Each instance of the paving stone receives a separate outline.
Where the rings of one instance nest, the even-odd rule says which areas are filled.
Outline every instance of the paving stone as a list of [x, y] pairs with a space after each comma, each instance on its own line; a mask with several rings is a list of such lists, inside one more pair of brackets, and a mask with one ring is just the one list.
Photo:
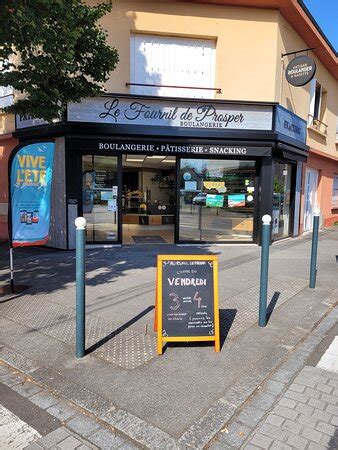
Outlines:
[[338, 380], [331, 379], [328, 381], [328, 385], [334, 387], [334, 388], [338, 388]]
[[305, 376], [307, 377], [297, 377], [295, 380], [296, 383], [302, 385], [312, 388], [314, 388], [316, 385], [316, 381], [311, 379], [310, 376]]
[[292, 434], [290, 434], [287, 441], [289, 444], [297, 449], [305, 449], [307, 446], [309, 442], [308, 440], [303, 437]]
[[329, 423], [332, 416], [331, 414], [326, 411], [321, 410], [317, 409], [316, 408], [313, 412], [312, 416], [320, 420]]
[[311, 398], [316, 399], [320, 399], [321, 393], [315, 389], [314, 389], [307, 387], [305, 390], [305, 394], [309, 396]]
[[299, 414], [299, 412], [288, 408], [283, 406], [277, 405], [274, 409], [274, 411], [276, 414], [289, 419], [293, 420], [297, 419], [296, 418]]
[[88, 445], [84, 444], [80, 445], [80, 446], [75, 449], [77, 450], [90, 450], [94, 447], [89, 447]]
[[294, 409], [297, 404], [298, 403], [294, 400], [287, 398], [283, 397], [283, 399], [282, 397], [278, 403], [279, 405], [292, 409]]
[[70, 436], [70, 432], [64, 427], [60, 427], [43, 437], [38, 440], [37, 443], [42, 446], [48, 448], [54, 446], [59, 442]]
[[24, 446], [24, 450], [40, 450], [44, 448], [36, 443], [33, 443], [29, 445], [25, 447]]
[[309, 440], [319, 443], [320, 442], [322, 437], [322, 433], [318, 431], [317, 431], [312, 428], [305, 426], [302, 431], [301, 434], [301, 435]]
[[58, 398], [49, 393], [49, 392], [42, 391], [30, 397], [29, 400], [38, 406], [43, 409], [46, 409], [54, 405], [59, 402]]
[[299, 434], [302, 428], [302, 425], [296, 422], [286, 419], [282, 426], [282, 428], [295, 434]]
[[237, 422], [232, 422], [228, 427], [228, 434], [222, 434], [222, 435], [219, 439], [219, 443], [221, 444], [226, 443], [224, 444], [229, 444], [230, 446], [241, 447], [244, 441], [252, 430], [252, 428], [247, 427], [242, 424]]
[[284, 395], [287, 398], [289, 398], [299, 402], [305, 403], [306, 405], [307, 401], [308, 403], [309, 397], [303, 393], [300, 393], [293, 391], [288, 390]]
[[58, 443], [57, 446], [59, 449], [66, 450], [73, 450], [75, 449], [82, 444], [82, 442], [73, 436], [69, 436], [64, 440], [63, 441]]
[[320, 400], [314, 398], [310, 398], [309, 403], [309, 405], [322, 410], [325, 408], [326, 404], [326, 403]]
[[321, 440], [320, 444], [324, 446], [328, 449], [330, 450], [334, 450], [338, 449], [338, 437], [336, 438], [333, 437], [326, 434], [323, 434], [322, 440]]
[[280, 427], [285, 420], [285, 418], [284, 418], [272, 413], [271, 413], [267, 416], [266, 421], [266, 422], [276, 426], [279, 427]]
[[324, 393], [329, 394], [331, 394], [333, 391], [333, 387], [326, 384], [320, 383], [318, 383], [316, 387], [317, 390]]
[[328, 412], [336, 416], [338, 416], [338, 406], [330, 405], [328, 405], [326, 409]]
[[126, 442], [123, 438], [108, 430], [103, 428], [102, 428], [97, 431], [87, 438], [90, 442], [98, 446], [101, 450], [116, 448], [125, 443]]
[[78, 410], [74, 407], [62, 401], [54, 405], [47, 409], [48, 414], [49, 413], [58, 419], [62, 421], [64, 421], [77, 414], [78, 414]]
[[303, 393], [305, 389], [305, 386], [300, 384], [294, 383], [292, 383], [289, 388], [291, 391], [300, 392], [298, 393]]
[[300, 414], [301, 415], [297, 418], [297, 422], [303, 425], [309, 426], [310, 427], [315, 428], [318, 422], [318, 419], [314, 417], [309, 417], [308, 415]]
[[327, 450], [327, 447], [319, 444], [318, 443], [310, 442], [309, 447], [308, 445], [308, 450]]
[[268, 437], [260, 433], [256, 433], [251, 440], [250, 443], [257, 446], [262, 448], [265, 449], [269, 448], [269, 447], [273, 441], [274, 440], [270, 437]]
[[[249, 444], [247, 446], [246, 444], [243, 448], [246, 450], [259, 450], [259, 447]], [[213, 447], [208, 447], [211, 448]], [[229, 448], [231, 448], [230, 446]]]
[[296, 407], [295, 405], [295, 410], [299, 411], [300, 412], [305, 415], [309, 415], [309, 416], [314, 412], [315, 408], [311, 406], [301, 403], [297, 403]]
[[334, 392], [333, 390], [332, 395], [338, 398], [338, 389], [334, 389]]
[[320, 399], [325, 402], [335, 405], [337, 405], [338, 401], [338, 399], [335, 397], [331, 395], [324, 393], [322, 393]]
[[274, 441], [271, 445], [269, 449], [270, 450], [292, 450], [292, 447], [284, 443], [278, 441]]
[[255, 396], [250, 405], [253, 407], [258, 408], [265, 411], [270, 409], [276, 400], [276, 397], [272, 395], [268, 394], [264, 392], [261, 392]]
[[274, 380], [268, 380], [264, 386], [264, 390], [269, 394], [274, 395], [272, 396], [277, 396], [281, 394], [285, 387], [285, 384], [281, 382]]
[[18, 385], [12, 387], [13, 390], [19, 394], [24, 397], [29, 397], [41, 391], [41, 387], [35, 384], [28, 381], [27, 381], [22, 384], [18, 384]]
[[279, 427], [266, 423], [264, 423], [260, 428], [260, 433], [264, 434], [274, 439], [281, 441], [283, 441], [287, 434], [287, 432], [283, 430]]
[[0, 381], [4, 384], [9, 387], [12, 387], [16, 385], [21, 384], [23, 383], [23, 379], [20, 375], [11, 373], [9, 373], [2, 376], [0, 376]]
[[249, 405], [241, 411], [241, 413], [237, 416], [237, 420], [246, 425], [252, 428], [254, 426], [258, 424], [265, 414], [265, 411], [254, 407], [250, 405]]
[[87, 436], [92, 433], [99, 428], [99, 424], [89, 417], [83, 414], [81, 414], [67, 421], [67, 427], [71, 429], [80, 435]]
[[330, 436], [334, 436], [337, 429], [336, 427], [327, 423], [320, 421], [317, 426], [316, 429], [319, 431], [329, 435]]
[[331, 424], [338, 427], [338, 418], [337, 416], [333, 416], [331, 420]]

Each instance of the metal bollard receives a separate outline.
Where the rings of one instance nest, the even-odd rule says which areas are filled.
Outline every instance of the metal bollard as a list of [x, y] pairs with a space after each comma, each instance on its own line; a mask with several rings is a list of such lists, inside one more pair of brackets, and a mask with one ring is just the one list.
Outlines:
[[310, 272], [310, 276], [309, 287], [311, 288], [315, 288], [316, 283], [317, 267], [317, 259], [318, 239], [319, 223], [320, 213], [320, 209], [318, 208], [314, 208], [313, 214], [313, 221], [312, 244], [311, 251]]
[[267, 322], [267, 300], [268, 280], [269, 258], [270, 237], [271, 219], [271, 215], [264, 215], [262, 218], [263, 225], [262, 228], [262, 239], [261, 262], [260, 285], [259, 312], [259, 319], [258, 323], [260, 327], [265, 327]]
[[85, 241], [86, 219], [82, 217], [78, 217], [75, 221], [76, 231], [76, 357], [81, 358], [85, 356]]

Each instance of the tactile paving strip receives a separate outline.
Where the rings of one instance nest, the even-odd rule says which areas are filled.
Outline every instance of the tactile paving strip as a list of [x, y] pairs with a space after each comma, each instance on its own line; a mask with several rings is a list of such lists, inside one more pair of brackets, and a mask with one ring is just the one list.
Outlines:
[[[233, 339], [258, 321], [259, 297], [259, 284], [252, 287], [224, 301], [220, 301], [220, 322], [221, 334], [228, 338]], [[304, 289], [308, 284], [307, 280], [282, 276], [269, 280], [268, 297], [268, 314], [274, 309], [279, 307], [288, 300]]]
[[[156, 356], [156, 336], [152, 329], [152, 313], [148, 320], [148, 327], [146, 322], [135, 323], [128, 327], [121, 323], [114, 323], [93, 315], [87, 314], [86, 319], [86, 348], [91, 350], [93, 354], [124, 369], [131, 370], [147, 363]], [[57, 303], [50, 300], [50, 295], [26, 295], [8, 300], [0, 304], [0, 311], [3, 316], [37, 331], [74, 346], [75, 340], [75, 310]], [[255, 323], [257, 322], [258, 310], [259, 286], [257, 285], [246, 290], [230, 298], [220, 302], [221, 334], [228, 339], [233, 339]], [[307, 286], [307, 280], [285, 277], [278, 277], [269, 281], [268, 299], [272, 299], [270, 303], [276, 309]]]

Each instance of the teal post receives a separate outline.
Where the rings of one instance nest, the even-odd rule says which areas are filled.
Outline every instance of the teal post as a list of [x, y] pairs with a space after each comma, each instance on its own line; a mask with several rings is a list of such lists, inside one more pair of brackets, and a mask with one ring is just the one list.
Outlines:
[[317, 208], [314, 209], [313, 222], [312, 242], [311, 251], [310, 272], [310, 276], [309, 287], [311, 288], [315, 288], [316, 283], [317, 267], [317, 260], [318, 238], [319, 226], [320, 210]]
[[85, 356], [85, 243], [86, 225], [86, 221], [83, 217], [79, 217], [75, 220], [76, 232], [76, 357], [81, 358]]
[[260, 327], [265, 327], [267, 322], [267, 302], [268, 280], [269, 258], [270, 237], [271, 219], [271, 215], [264, 215], [262, 218], [263, 225], [262, 226], [261, 259], [260, 286], [259, 309], [259, 319], [258, 323]]

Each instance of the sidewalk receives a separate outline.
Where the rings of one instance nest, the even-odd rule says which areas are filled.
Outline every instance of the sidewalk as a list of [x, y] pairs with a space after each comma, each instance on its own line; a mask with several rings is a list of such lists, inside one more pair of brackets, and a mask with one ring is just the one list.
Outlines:
[[[263, 384], [272, 381], [273, 374], [291, 359], [296, 372], [286, 370], [284, 388], [303, 366], [313, 347], [309, 346], [301, 359], [292, 359], [305, 341], [316, 336], [316, 346], [337, 320], [337, 279], [338, 229], [330, 229], [320, 235], [317, 286], [315, 290], [308, 289], [310, 241], [304, 238], [277, 243], [271, 248], [269, 306], [270, 319], [265, 330], [257, 327], [260, 249], [256, 246], [196, 247], [152, 246], [125, 247], [118, 249], [92, 249], [87, 251], [87, 348], [91, 351], [83, 360], [74, 358], [74, 253], [30, 250], [16, 252], [17, 282], [30, 285], [29, 291], [1, 302], [0, 356], [4, 361], [26, 374], [45, 389], [50, 390], [91, 414], [106, 427], [113, 427], [119, 437], [133, 444], [150, 448], [202, 448], [210, 443]], [[156, 257], [158, 253], [217, 254], [220, 262], [220, 302], [222, 345], [221, 353], [216, 355], [209, 345], [182, 345], [169, 347], [161, 358], [156, 356], [153, 317]], [[250, 433], [250, 429], [243, 433], [241, 445]], [[2, 270], [0, 282], [8, 275]]]

